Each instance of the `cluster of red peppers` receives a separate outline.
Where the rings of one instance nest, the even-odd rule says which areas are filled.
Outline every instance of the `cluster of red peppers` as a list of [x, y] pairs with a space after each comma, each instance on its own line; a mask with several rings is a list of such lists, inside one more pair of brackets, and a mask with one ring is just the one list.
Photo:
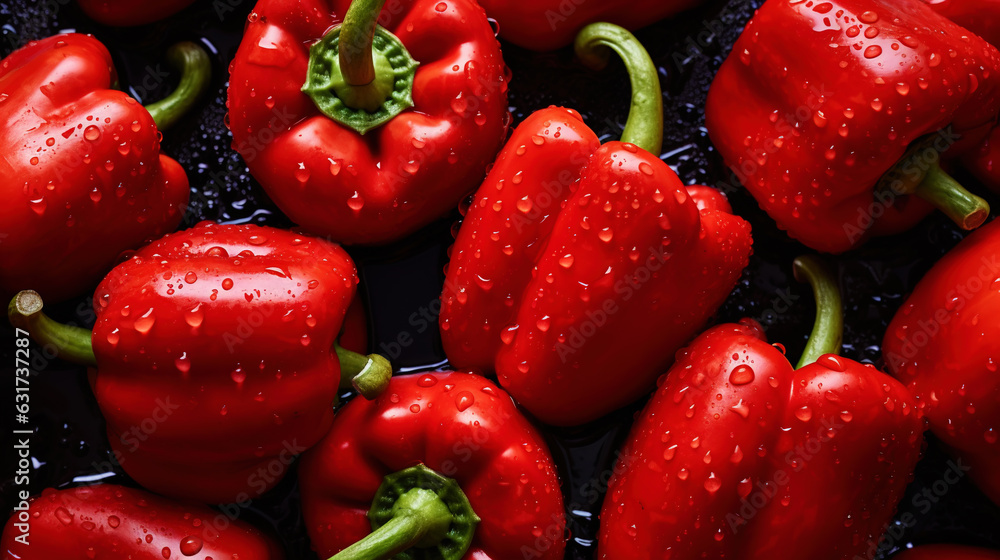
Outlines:
[[[796, 368], [752, 319], [705, 328], [743, 274], [753, 250], [750, 228], [715, 188], [685, 185], [661, 159], [663, 110], [658, 68], [630, 31], [694, 5], [696, 0], [621, 2], [474, 0], [259, 0], [230, 69], [228, 104], [233, 146], [271, 198], [301, 229], [205, 223], [174, 233], [187, 207], [188, 181], [182, 166], [159, 151], [160, 133], [190, 111], [209, 82], [210, 62], [199, 46], [181, 42], [166, 54], [181, 73], [173, 94], [144, 108], [120, 90], [108, 50], [92, 36], [65, 34], [31, 43], [0, 62], [1, 222], [12, 226], [0, 245], [0, 295], [12, 296], [8, 318], [65, 359], [86, 365], [116, 464], [146, 491], [104, 484], [20, 497], [1, 539], [6, 558], [283, 558], [273, 537], [238, 520], [220, 524], [204, 504], [245, 503], [274, 488], [298, 464], [303, 516], [315, 552], [331, 560], [563, 558], [568, 536], [559, 471], [543, 437], [519, 408], [543, 424], [578, 427], [652, 394], [621, 451], [602, 507], [599, 558], [852, 558], [867, 555], [890, 521], [922, 453], [925, 427], [971, 467], [970, 476], [991, 500], [1000, 504], [1000, 393], [995, 306], [1000, 280], [1000, 223], [972, 233], [928, 272], [888, 327], [882, 347], [888, 372], [839, 356], [844, 321], [838, 281], [820, 257], [795, 259], [795, 278], [811, 284], [818, 308], [813, 332]], [[707, 131], [736, 178], [787, 234], [819, 252], [844, 253], [874, 236], [905, 232], [937, 207], [965, 230], [981, 226], [990, 206], [946, 173], [963, 166], [992, 188], [1000, 188], [993, 162], [1000, 140], [1000, 3], [953, 0], [766, 0], [749, 23], [711, 86], [705, 110]], [[380, 245], [403, 239], [446, 214], [478, 185], [452, 247], [441, 299], [440, 335], [453, 370], [394, 376], [387, 359], [367, 352], [367, 320], [357, 293], [358, 270], [341, 244]], [[579, 59], [599, 71], [616, 52], [631, 77], [632, 108], [621, 139], [603, 144], [572, 108], [550, 107], [528, 116], [508, 139], [507, 72], [490, 17], [514, 44], [541, 51], [574, 44]], [[153, 23], [187, 7], [191, 0], [140, 3], [78, 0], [87, 15], [109, 26]], [[93, 330], [58, 324], [43, 313], [43, 301], [63, 301], [95, 286]], [[996, 551], [930, 544], [903, 552], [899, 558], [998, 559]], [[337, 410], [339, 394], [348, 388], [359, 394]]]

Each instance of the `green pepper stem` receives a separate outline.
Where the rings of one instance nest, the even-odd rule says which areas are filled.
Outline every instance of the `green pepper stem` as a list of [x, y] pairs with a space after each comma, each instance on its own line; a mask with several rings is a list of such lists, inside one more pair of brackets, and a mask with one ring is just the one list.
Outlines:
[[200, 96], [207, 90], [211, 75], [211, 62], [206, 52], [199, 46], [191, 42], [182, 42], [172, 46], [167, 52], [167, 60], [170, 65], [182, 72], [181, 80], [175, 90], [165, 98], [145, 106], [152, 117], [158, 129], [162, 131], [171, 127], [182, 118], [185, 113], [190, 110]]
[[663, 101], [657, 68], [646, 50], [634, 35], [624, 28], [608, 23], [592, 23], [581, 30], [575, 39], [575, 52], [584, 64], [596, 70], [602, 69], [608, 64], [611, 49], [617, 53], [624, 63], [630, 76], [632, 95], [629, 116], [621, 140], [635, 145], [651, 153], [659, 155], [662, 147], [663, 133]]
[[56, 322], [43, 313], [43, 300], [36, 291], [27, 290], [18, 293], [11, 301], [8, 308], [8, 316], [12, 325], [29, 332], [30, 336], [38, 343], [55, 351], [60, 358], [79, 364], [93, 367], [97, 365], [92, 346], [91, 331], [83, 328], [66, 325]]
[[928, 170], [921, 183], [916, 187], [915, 194], [921, 198], [929, 202], [944, 213], [960, 227], [965, 230], [972, 230], [983, 224], [988, 217], [990, 210], [989, 204], [982, 198], [971, 193], [949, 175], [935, 162]]
[[372, 49], [374, 34], [378, 18], [385, 0], [353, 0], [345, 15], [344, 21], [341, 26], [339, 57], [341, 71], [347, 84], [353, 86], [364, 86], [374, 82], [376, 75]]
[[364, 355], [347, 350], [336, 344], [335, 349], [341, 366], [341, 388], [352, 387], [366, 399], [371, 400], [377, 397], [385, 390], [389, 383], [392, 375], [392, 368], [390, 362], [379, 354]]
[[816, 317], [811, 335], [796, 368], [797, 369], [813, 363], [821, 356], [827, 354], [839, 354], [842, 342], [843, 325], [842, 301], [838, 286], [829, 267], [818, 257], [811, 255], [797, 257], [793, 263], [793, 270], [796, 280], [800, 282], [808, 282], [812, 287], [816, 304]]
[[414, 488], [401, 495], [392, 509], [393, 518], [361, 540], [333, 556], [330, 560], [386, 560], [392, 558], [397, 554], [427, 541], [440, 541], [449, 530], [453, 517], [448, 507], [434, 491], [421, 488]]

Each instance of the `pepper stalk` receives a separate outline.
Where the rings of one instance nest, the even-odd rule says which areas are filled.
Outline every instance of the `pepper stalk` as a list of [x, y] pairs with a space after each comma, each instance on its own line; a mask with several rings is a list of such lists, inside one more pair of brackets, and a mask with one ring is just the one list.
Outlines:
[[211, 75], [211, 62], [205, 51], [194, 42], [181, 42], [170, 47], [167, 52], [167, 63], [182, 72], [181, 80], [172, 93], [163, 99], [145, 106], [159, 130], [168, 129], [178, 122], [194, 105], [200, 96], [207, 90]]
[[793, 262], [793, 270], [796, 280], [811, 285], [816, 303], [816, 316], [813, 329], [796, 369], [812, 364], [825, 354], [839, 354], [842, 344], [843, 318], [841, 294], [832, 272], [825, 262], [813, 255], [797, 257]]
[[363, 134], [387, 122], [413, 105], [412, 92], [417, 63], [397, 37], [376, 23], [385, 0], [353, 0], [342, 23], [334, 27], [321, 39], [311, 46], [306, 81], [302, 89], [313, 101], [322, 113], [341, 124]]
[[466, 496], [456, 481], [441, 475], [422, 464], [386, 476], [375, 495], [368, 515], [373, 530], [367, 537], [336, 554], [329, 560], [388, 560], [394, 558], [409, 560], [422, 560], [432, 558], [447, 560], [460, 560], [470, 547], [480, 519], [473, 510]]
[[629, 115], [621, 138], [622, 142], [631, 143], [651, 153], [659, 155], [662, 147], [663, 131], [663, 98], [657, 68], [648, 53], [637, 38], [627, 30], [614, 24], [598, 22], [587, 25], [577, 35], [574, 46], [577, 55], [585, 65], [595, 70], [602, 70], [608, 65], [611, 51], [617, 53], [625, 65], [629, 75], [632, 93]]
[[[970, 192], [940, 167], [940, 153], [932, 146], [934, 137], [930, 136], [914, 142], [903, 157], [888, 171], [881, 178], [875, 189], [885, 192], [890, 191], [897, 195], [914, 195], [927, 201], [948, 216], [953, 222], [964, 230], [976, 229], [985, 222], [990, 212], [990, 206], [984, 199]], [[932, 151], [933, 157], [929, 159], [925, 155], [928, 150]]]

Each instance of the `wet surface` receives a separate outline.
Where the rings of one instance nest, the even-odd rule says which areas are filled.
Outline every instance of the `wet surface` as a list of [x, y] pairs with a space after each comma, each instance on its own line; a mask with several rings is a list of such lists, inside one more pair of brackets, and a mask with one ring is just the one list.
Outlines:
[[[161, 23], [134, 29], [109, 29], [88, 21], [70, 0], [49, 0], [42, 2], [0, 2], [0, 55], [28, 42], [66, 29], [93, 33], [112, 51], [122, 86], [142, 101], [158, 100], [172, 88], [176, 75], [157, 80], [163, 49], [180, 40], [199, 41], [213, 53], [213, 89], [195, 113], [164, 135], [163, 151], [182, 162], [192, 182], [192, 203], [183, 228], [205, 219], [286, 227], [292, 224], [269, 201], [230, 146], [231, 136], [224, 126], [226, 69], [235, 52], [252, 0], [206, 0]], [[734, 183], [707, 139], [701, 108], [711, 79], [757, 3], [746, 0], [709, 0], [699, 9], [637, 33], [661, 68], [666, 108], [664, 159], [690, 184], [724, 185]], [[439, 367], [444, 359], [433, 318], [457, 211], [393, 247], [349, 251], [359, 264], [371, 318], [373, 349], [389, 356], [398, 368]], [[102, 420], [83, 371], [56, 360], [48, 360], [33, 346], [32, 408], [34, 469], [31, 479], [32, 494], [47, 487], [107, 481], [134, 484], [110, 463]], [[902, 300], [932, 263], [963, 236], [944, 218], [935, 215], [906, 235], [878, 240], [836, 260], [847, 308], [844, 356], [878, 363], [882, 333]], [[752, 222], [756, 252], [740, 284], [719, 312], [716, 321], [734, 321], [747, 315], [763, 323], [772, 342], [783, 342], [793, 360], [801, 352], [814, 318], [811, 292], [791, 279], [791, 260], [805, 250], [778, 231], [744, 190], [727, 191], [735, 211]], [[620, 64], [596, 74], [576, 62], [570, 49], [541, 55], [504, 44], [504, 56], [514, 75], [510, 90], [515, 125], [532, 111], [555, 103], [577, 108], [602, 139], [617, 138], [623, 126], [628, 106], [628, 80]], [[965, 479], [930, 497], [924, 493], [940, 480], [950, 460], [932, 437], [899, 512], [917, 520], [906, 527], [897, 521], [883, 545], [883, 558], [906, 543], [957, 542], [1000, 547], [1000, 511]], [[543, 428], [563, 476], [572, 539], [566, 558], [592, 558], [602, 495], [618, 448], [641, 402], [588, 426], [569, 429]], [[298, 507], [297, 486], [294, 475], [241, 511], [242, 518], [280, 534], [290, 559], [312, 559]], [[88, 299], [82, 298], [51, 310], [54, 318], [90, 327], [94, 317]], [[13, 506], [13, 458], [5, 445], [1, 490], [5, 512]], [[0, 350], [5, 369], [12, 360], [13, 334], [3, 321]]]

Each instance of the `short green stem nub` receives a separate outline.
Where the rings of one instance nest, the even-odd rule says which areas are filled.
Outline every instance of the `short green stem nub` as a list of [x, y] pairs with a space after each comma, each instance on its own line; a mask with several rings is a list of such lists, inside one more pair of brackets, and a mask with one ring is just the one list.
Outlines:
[[839, 354], [842, 345], [843, 323], [842, 301], [838, 285], [831, 270], [820, 258], [810, 255], [797, 257], [793, 263], [794, 277], [800, 282], [808, 282], [812, 287], [816, 303], [816, 316], [813, 329], [805, 349], [796, 367], [797, 369], [813, 363], [824, 354]]
[[423, 560], [427, 559], [458, 560], [463, 557], [471, 544], [479, 519], [464, 493], [454, 480], [444, 477], [423, 465], [419, 465], [386, 476], [375, 495], [369, 514], [373, 533], [334, 556], [329, 560]]
[[190, 110], [209, 85], [211, 74], [211, 63], [206, 51], [192, 42], [183, 42], [172, 46], [167, 53], [167, 60], [170, 65], [182, 72], [181, 80], [175, 90], [167, 97], [157, 102], [146, 105], [146, 109], [150, 114], [159, 130], [164, 130], [169, 128], [182, 118], [185, 113]]
[[91, 342], [91, 331], [83, 328], [60, 324], [43, 313], [43, 300], [37, 292], [27, 290], [19, 293], [13, 298], [8, 307], [8, 316], [12, 325], [29, 332], [30, 336], [38, 343], [54, 351], [60, 358], [75, 363], [92, 367], [97, 365]]
[[392, 367], [389, 361], [379, 354], [364, 355], [347, 350], [336, 344], [335, 349], [341, 366], [341, 388], [352, 387], [366, 399], [371, 400], [377, 397], [387, 388], [392, 376]]
[[363, 134], [383, 124], [413, 105], [412, 92], [417, 64], [397, 37], [376, 23], [385, 0], [354, 0], [346, 13], [344, 21], [311, 47], [306, 81], [302, 88], [311, 98], [322, 113], [334, 120]]
[[663, 101], [657, 68], [646, 50], [634, 35], [622, 27], [608, 23], [592, 23], [581, 30], [575, 39], [575, 50], [578, 57], [587, 65], [596, 70], [602, 69], [608, 64], [611, 49], [617, 53], [627, 68], [631, 80], [632, 96], [629, 116], [621, 140], [635, 145], [658, 156], [662, 148], [663, 130]]
[[965, 230], [975, 229], [982, 225], [989, 216], [990, 208], [987, 202], [982, 198], [971, 193], [943, 170], [939, 165], [935, 164], [929, 168], [921, 183], [916, 187], [915, 194], [932, 204], [944, 213], [960, 227]]

